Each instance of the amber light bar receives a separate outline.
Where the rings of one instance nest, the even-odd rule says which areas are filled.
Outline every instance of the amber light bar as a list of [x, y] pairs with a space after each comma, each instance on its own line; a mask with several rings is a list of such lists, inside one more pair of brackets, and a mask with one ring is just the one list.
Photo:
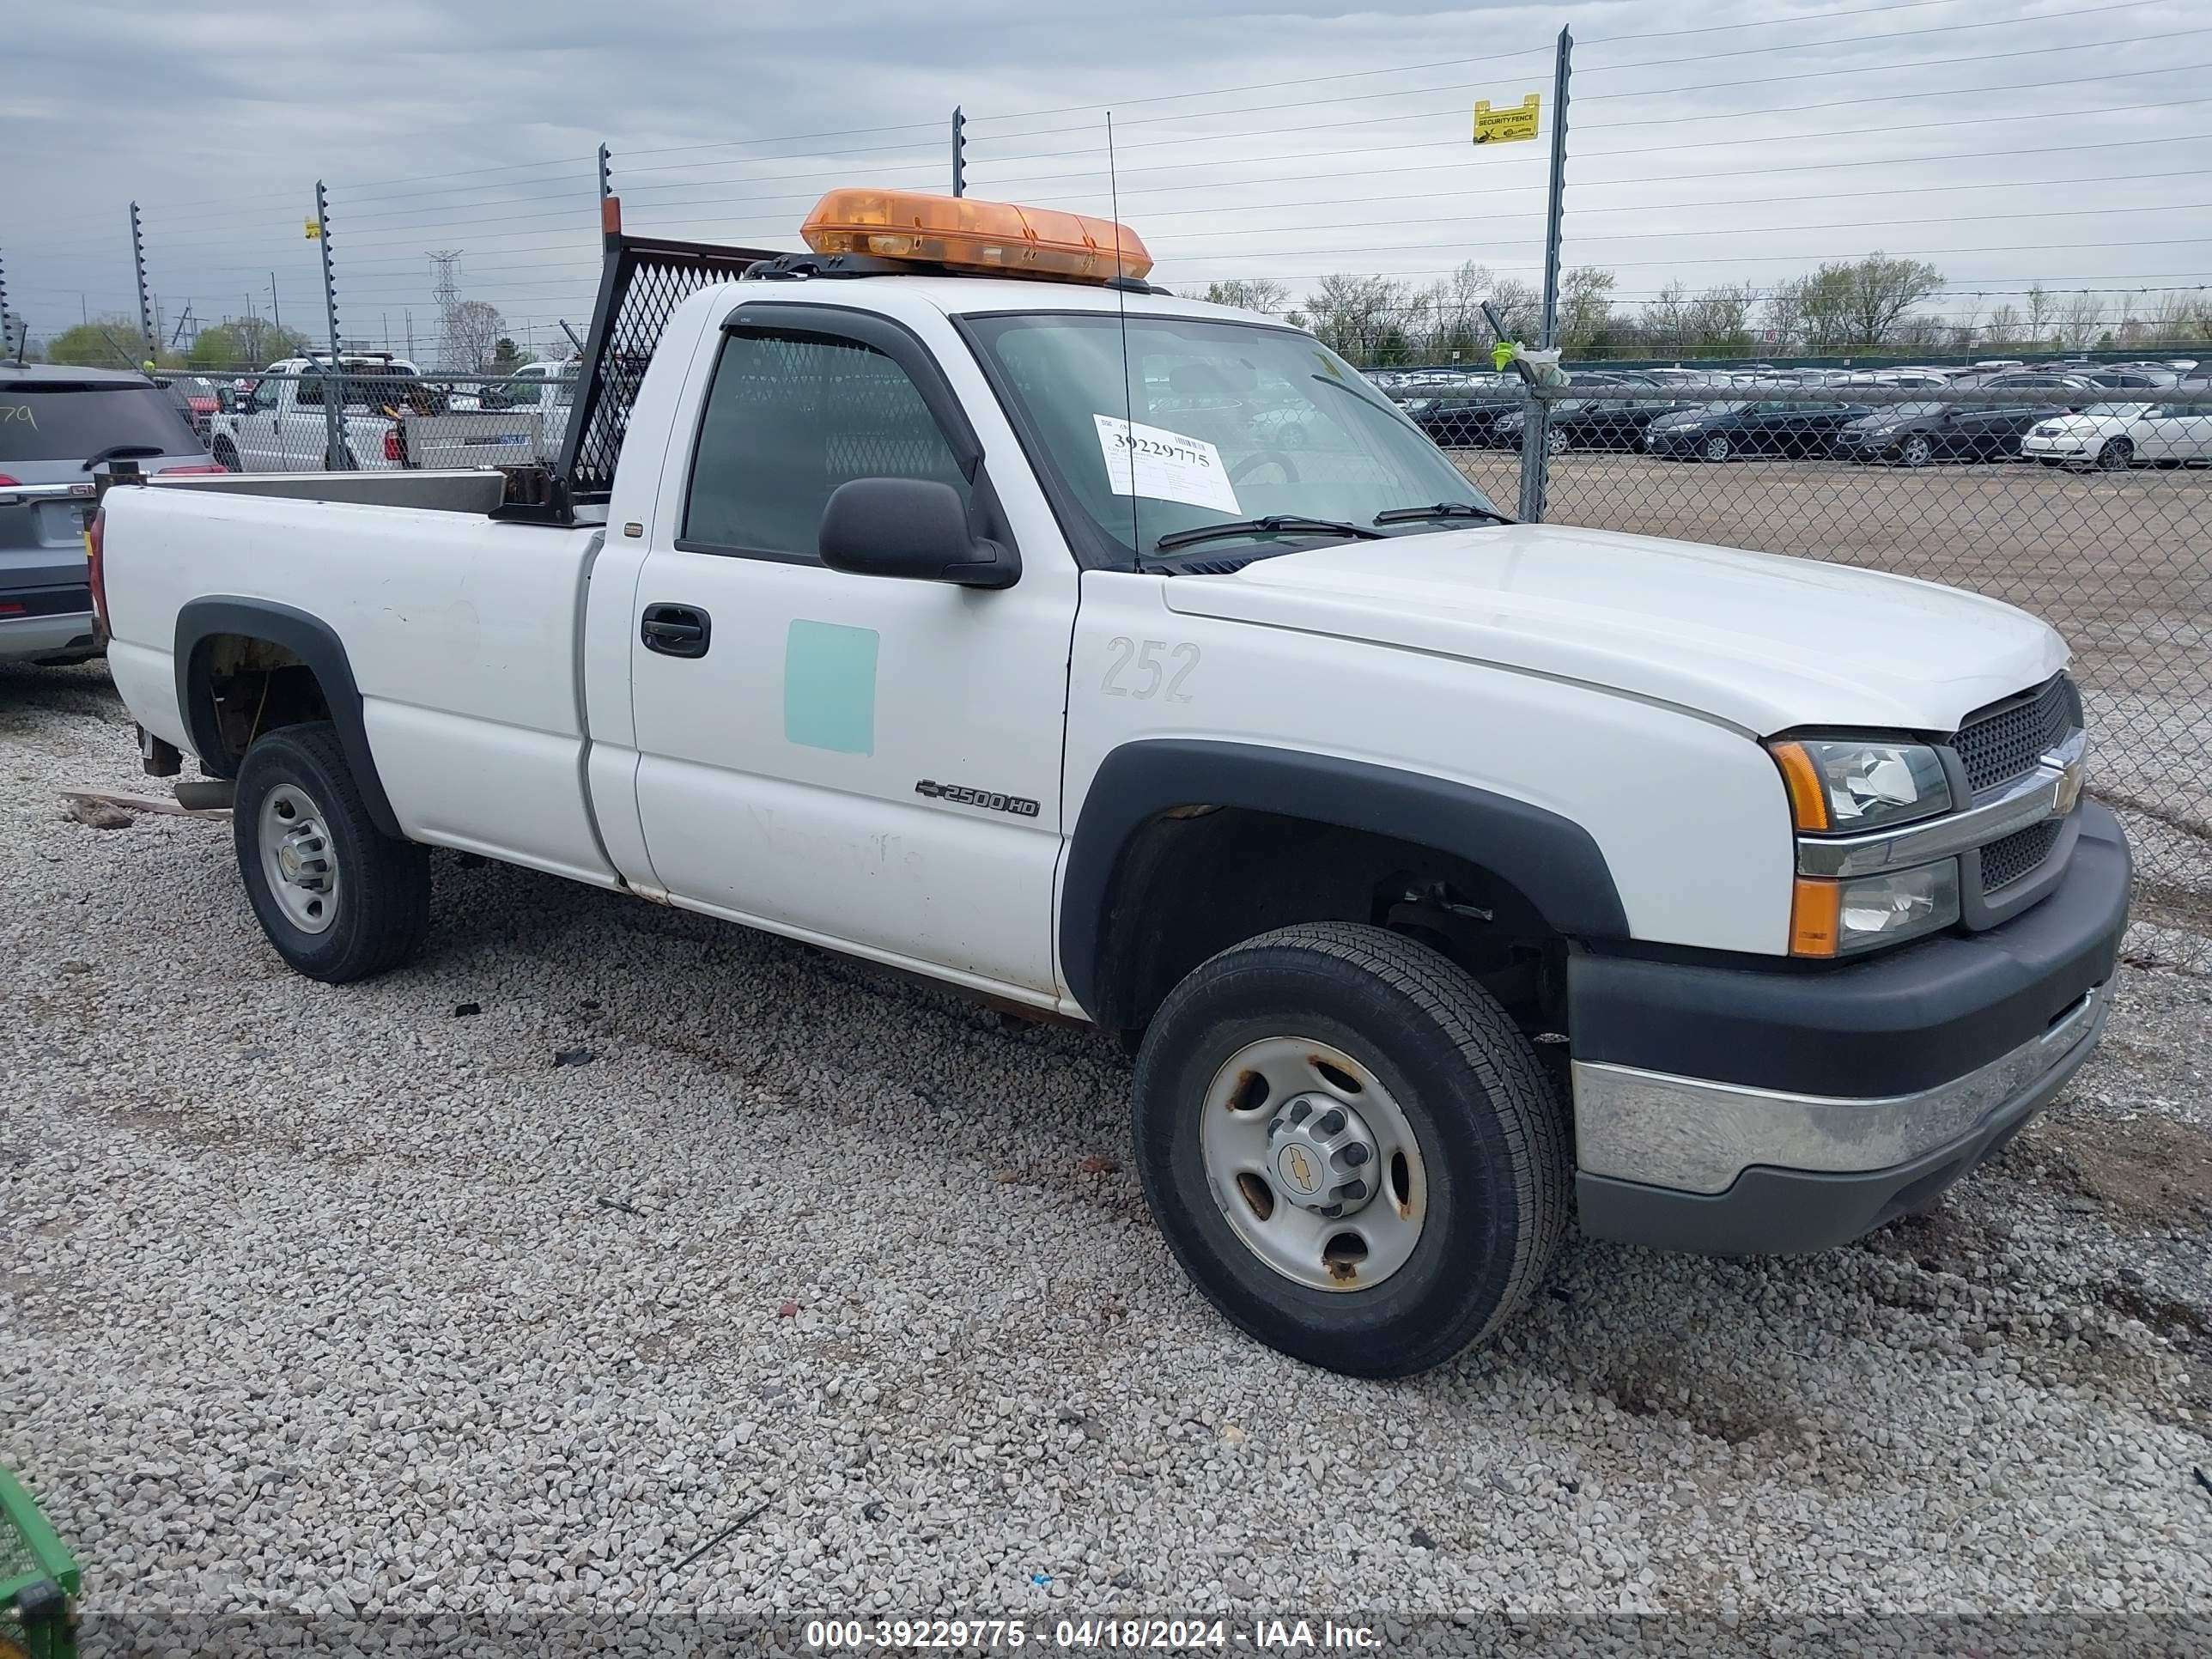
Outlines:
[[845, 188], [825, 193], [805, 222], [801, 234], [808, 247], [817, 253], [848, 253], [1000, 275], [1103, 283], [1119, 276], [1141, 280], [1154, 266], [1147, 248], [1133, 232], [1109, 219], [1000, 203], [907, 191]]

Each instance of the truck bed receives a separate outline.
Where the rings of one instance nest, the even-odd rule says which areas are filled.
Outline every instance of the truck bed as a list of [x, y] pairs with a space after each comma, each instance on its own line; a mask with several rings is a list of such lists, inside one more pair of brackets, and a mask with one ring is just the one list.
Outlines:
[[103, 503], [111, 672], [126, 702], [156, 735], [190, 749], [179, 688], [178, 641], [193, 603], [240, 613], [273, 606], [315, 621], [342, 646], [393, 812], [413, 838], [495, 854], [600, 885], [616, 883], [592, 823], [582, 778], [586, 727], [579, 669], [587, 574], [602, 532], [597, 528], [504, 522], [484, 516], [500, 498], [499, 473], [391, 473], [236, 477], [108, 490]]

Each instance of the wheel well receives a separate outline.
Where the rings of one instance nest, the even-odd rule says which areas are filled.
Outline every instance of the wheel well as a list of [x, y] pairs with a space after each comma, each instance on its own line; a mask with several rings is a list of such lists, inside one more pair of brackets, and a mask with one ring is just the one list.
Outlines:
[[214, 708], [220, 745], [217, 754], [200, 756], [207, 769], [222, 775], [233, 775], [254, 738], [277, 727], [331, 719], [331, 702], [314, 669], [288, 647], [270, 641], [240, 634], [216, 634], [204, 636], [194, 651], [191, 696], [207, 697]]
[[1385, 926], [1430, 945], [1475, 975], [1531, 1031], [1562, 1029], [1565, 944], [1524, 892], [1489, 869], [1458, 855], [1385, 836], [1253, 809], [1205, 805], [1168, 809], [1142, 822], [1126, 846], [1109, 887], [1092, 1015], [1109, 1029], [1140, 1030], [1183, 975], [1219, 951], [1274, 928], [1304, 922], [1341, 921]]

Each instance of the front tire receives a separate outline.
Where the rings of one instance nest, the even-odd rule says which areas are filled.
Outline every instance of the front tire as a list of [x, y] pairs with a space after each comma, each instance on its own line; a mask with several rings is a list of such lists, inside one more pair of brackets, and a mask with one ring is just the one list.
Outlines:
[[212, 445], [211, 454], [213, 460], [231, 472], [237, 473], [244, 471], [240, 454], [234, 445], [228, 439], [218, 437]]
[[1227, 1318], [1259, 1340], [1310, 1364], [1352, 1375], [1394, 1377], [1431, 1369], [1492, 1334], [1533, 1295], [1559, 1246], [1569, 1211], [1570, 1165], [1560, 1104], [1530, 1045], [1493, 999], [1440, 954], [1382, 928], [1334, 921], [1287, 927], [1231, 947], [1197, 968], [1171, 993], [1146, 1032], [1133, 1083], [1136, 1164], [1157, 1222], [1185, 1271]]
[[1702, 443], [1699, 453], [1704, 459], [1711, 462], [1723, 462], [1730, 459], [1733, 453], [1733, 443], [1725, 434], [1716, 434], [1707, 437]]
[[2125, 438], [2115, 438], [2107, 441], [2096, 456], [2094, 465], [2100, 471], [2126, 471], [2132, 464], [2132, 447]]
[[1916, 434], [1908, 438], [1901, 447], [1899, 454], [1899, 462], [1907, 468], [1923, 468], [1932, 464], [1935, 459], [1933, 443], [1927, 437]]
[[428, 849], [377, 830], [331, 725], [316, 722], [279, 728], [257, 739], [246, 752], [235, 782], [233, 817], [234, 849], [250, 903], [271, 945], [290, 966], [305, 975], [330, 983], [349, 982], [395, 968], [416, 953], [428, 931], [429, 911]]

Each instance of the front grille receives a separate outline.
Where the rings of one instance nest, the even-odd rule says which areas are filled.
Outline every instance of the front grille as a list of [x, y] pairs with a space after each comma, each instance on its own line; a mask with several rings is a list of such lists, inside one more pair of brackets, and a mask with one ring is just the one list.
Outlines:
[[2079, 721], [2078, 700], [2069, 678], [2062, 673], [2035, 692], [1970, 718], [1956, 735], [1953, 744], [1964, 765], [1970, 789], [1976, 793], [2033, 770], [2040, 757], [2057, 746]]
[[2061, 820], [2051, 819], [2005, 836], [1983, 848], [1981, 854], [1981, 884], [1984, 895], [1988, 896], [2035, 872], [2050, 854], [2061, 832]]

